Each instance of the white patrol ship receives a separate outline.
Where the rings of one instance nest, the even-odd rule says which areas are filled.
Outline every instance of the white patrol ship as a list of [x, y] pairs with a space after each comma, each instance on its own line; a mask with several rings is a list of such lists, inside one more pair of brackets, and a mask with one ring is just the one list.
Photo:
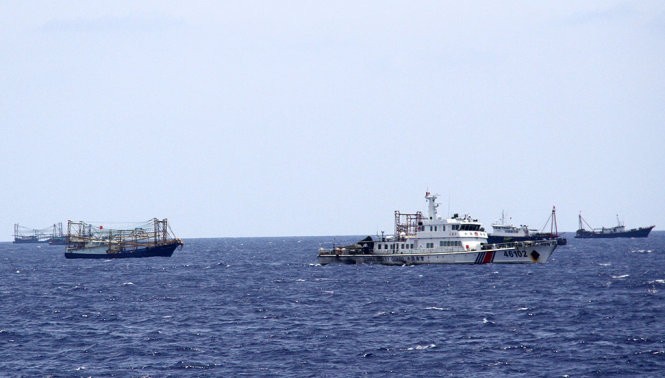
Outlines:
[[497, 244], [487, 244], [488, 236], [482, 224], [467, 215], [461, 217], [456, 214], [450, 218], [444, 219], [437, 215], [437, 195], [427, 192], [425, 196], [428, 206], [428, 215], [424, 216], [421, 212], [406, 215], [395, 210], [395, 234], [390, 236], [382, 235], [373, 237], [369, 236], [350, 246], [334, 246], [328, 249], [319, 248], [318, 260], [320, 264], [339, 263], [375, 263], [391, 265], [431, 264], [452, 264], [456, 263], [471, 264], [500, 263], [545, 263], [558, 245], [556, 240], [528, 241]]

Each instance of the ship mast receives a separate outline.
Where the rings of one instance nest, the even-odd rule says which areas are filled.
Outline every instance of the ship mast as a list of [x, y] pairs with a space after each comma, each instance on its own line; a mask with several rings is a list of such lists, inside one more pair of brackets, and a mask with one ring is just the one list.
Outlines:
[[556, 216], [555, 206], [553, 206], [553, 208], [551, 218], [552, 218], [550, 234], [555, 236], [558, 237], [558, 228]]
[[439, 204], [436, 203], [436, 199], [438, 198], [438, 194], [431, 194], [430, 192], [426, 192], [425, 199], [427, 200], [428, 204], [428, 215], [430, 220], [436, 220], [437, 218], [437, 209], [439, 205]]

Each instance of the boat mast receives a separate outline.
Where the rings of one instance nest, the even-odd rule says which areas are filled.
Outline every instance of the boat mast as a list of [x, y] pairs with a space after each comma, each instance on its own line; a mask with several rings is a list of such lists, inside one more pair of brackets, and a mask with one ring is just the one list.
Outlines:
[[584, 230], [584, 224], [586, 224], [592, 232], [595, 229], [585, 221], [581, 215], [581, 211], [580, 210], [579, 217], [579, 228], [577, 229]]
[[438, 195], [434, 194], [429, 193], [431, 192], [426, 192], [425, 199], [427, 200], [428, 204], [428, 216], [430, 220], [436, 220], [437, 218], [437, 209], [439, 205], [436, 202]]

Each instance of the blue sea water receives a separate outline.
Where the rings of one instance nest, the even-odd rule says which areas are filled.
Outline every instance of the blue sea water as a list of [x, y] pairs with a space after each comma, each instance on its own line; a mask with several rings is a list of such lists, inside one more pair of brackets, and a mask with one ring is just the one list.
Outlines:
[[5, 376], [361, 376], [662, 376], [665, 372], [665, 232], [654, 232], [646, 239], [578, 240], [569, 235], [569, 245], [558, 248], [547, 264], [527, 265], [439, 265], [417, 266], [341, 265], [320, 266], [315, 262], [318, 247], [334, 240], [339, 243], [355, 241], [356, 237], [231, 238], [185, 240], [185, 247], [170, 258], [103, 260], [65, 260], [62, 246], [0, 244], [0, 375]]

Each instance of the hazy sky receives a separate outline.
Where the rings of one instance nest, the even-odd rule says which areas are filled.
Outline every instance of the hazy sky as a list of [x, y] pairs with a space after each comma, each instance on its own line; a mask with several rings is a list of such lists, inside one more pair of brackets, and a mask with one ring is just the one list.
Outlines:
[[393, 211], [425, 210], [424, 192], [428, 189], [441, 195], [441, 212], [468, 213], [489, 225], [505, 211], [516, 223], [541, 228], [556, 204], [560, 229], [575, 231], [579, 210], [593, 227], [614, 225], [618, 213], [628, 227], [654, 224], [665, 230], [665, 1], [331, 1], [0, 1], [0, 165], [3, 178], [0, 194], [0, 240], [11, 240], [14, 222], [35, 229], [70, 220], [125, 222], [167, 217], [179, 237], [276, 236], [372, 234], [393, 229]]

